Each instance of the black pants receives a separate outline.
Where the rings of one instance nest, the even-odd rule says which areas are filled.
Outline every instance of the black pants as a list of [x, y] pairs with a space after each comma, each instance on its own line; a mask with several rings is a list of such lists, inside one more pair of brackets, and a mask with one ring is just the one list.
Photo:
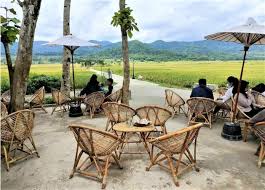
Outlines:
[[251, 108], [253, 109], [249, 112], [244, 112], [245, 114], [251, 118], [257, 114], [265, 108]]

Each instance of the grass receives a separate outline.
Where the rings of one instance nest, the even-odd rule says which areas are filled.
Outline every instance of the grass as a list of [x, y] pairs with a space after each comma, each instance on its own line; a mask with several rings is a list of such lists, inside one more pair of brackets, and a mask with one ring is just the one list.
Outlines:
[[[159, 84], [163, 86], [172, 87], [180, 87], [189, 88], [193, 86], [193, 84], [197, 82], [199, 78], [206, 78], [209, 83], [213, 84], [217, 84], [220, 86], [224, 86], [226, 83], [226, 78], [231, 75], [235, 76], [239, 78], [242, 62], [240, 61], [175, 61], [173, 62], [135, 62], [135, 71], [136, 79], [139, 75], [143, 76], [143, 79]], [[244, 70], [243, 79], [249, 81], [251, 87], [257, 84], [265, 81], [265, 61], [247, 61]], [[114, 64], [116, 65], [106, 66], [102, 69], [107, 70], [109, 67], [112, 71], [112, 72], [120, 75], [123, 73], [122, 69], [122, 65]], [[96, 67], [94, 68], [100, 70], [100, 67]], [[132, 67], [131, 72], [132, 74]]]
[[[40, 75], [42, 74], [50, 76], [54, 76], [60, 78], [61, 78], [62, 74], [62, 65], [60, 64], [42, 64], [36, 65], [32, 65], [30, 72], [30, 77], [34, 75]], [[75, 67], [75, 79], [77, 88], [83, 88], [87, 83], [90, 77], [93, 73], [88, 70], [90, 69], [83, 67], [80, 66], [82, 65], [76, 64]], [[6, 65], [0, 65], [1, 71], [1, 86], [10, 84], [9, 83], [8, 74], [8, 71]], [[101, 80], [101, 78], [98, 79]]]

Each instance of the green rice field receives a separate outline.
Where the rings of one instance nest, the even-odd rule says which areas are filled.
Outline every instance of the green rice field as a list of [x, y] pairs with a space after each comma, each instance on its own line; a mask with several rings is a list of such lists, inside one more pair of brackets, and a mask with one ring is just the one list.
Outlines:
[[[135, 75], [137, 79], [140, 74], [143, 78], [143, 80], [151, 81], [158, 84], [169, 87], [180, 87], [189, 88], [193, 86], [193, 84], [197, 82], [199, 78], [206, 78], [208, 83], [214, 84], [218, 84], [220, 86], [224, 86], [226, 83], [226, 78], [231, 75], [238, 77], [240, 73], [242, 62], [240, 61], [176, 61], [174, 62], [135, 62]], [[249, 81], [251, 87], [261, 82], [265, 83], [265, 61], [247, 61], [245, 65], [245, 71], [244, 69], [243, 79]], [[102, 69], [106, 70], [109, 68], [113, 71], [111, 72], [121, 75], [122, 73], [122, 65], [114, 64], [116, 65], [112, 65], [106, 66]], [[100, 69], [100, 67], [95, 67], [95, 69]], [[131, 72], [132, 74], [132, 67]]]
[[[151, 81], [167, 87], [174, 87], [189, 88], [193, 86], [193, 84], [197, 82], [199, 78], [207, 78], [208, 83], [217, 84], [220, 86], [225, 85], [227, 77], [231, 75], [239, 77], [242, 62], [240, 61], [176, 61], [174, 62], [135, 62], [135, 71], [136, 79], [140, 74], [143, 78], [143, 80]], [[265, 81], [265, 61], [247, 61], [245, 67], [243, 78], [244, 79], [249, 81], [251, 86]], [[31, 66], [30, 76], [43, 74], [50, 76], [54, 76], [61, 78], [62, 67], [61, 64], [37, 64]], [[89, 68], [82, 67], [78, 64], [75, 65], [76, 83], [78, 88], [84, 87], [92, 74], [89, 70]], [[1, 65], [1, 85], [8, 85], [8, 73], [6, 65]], [[103, 67], [104, 70], [111, 69], [113, 73], [121, 75], [122, 73], [122, 64], [114, 64]], [[95, 66], [94, 69], [100, 70], [101, 66]], [[131, 72], [132, 74], [132, 67]]]

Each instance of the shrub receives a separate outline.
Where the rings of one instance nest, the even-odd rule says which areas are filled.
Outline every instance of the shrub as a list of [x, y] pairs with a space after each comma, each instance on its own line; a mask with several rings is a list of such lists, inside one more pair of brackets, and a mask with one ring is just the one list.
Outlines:
[[3, 82], [3, 80], [0, 82], [2, 82], [1, 87], [1, 93], [5, 92], [5, 91], [9, 90], [9, 84], [7, 82]]
[[52, 88], [60, 88], [60, 79], [58, 77], [42, 75], [36, 75], [34, 76], [33, 76], [29, 79], [27, 87], [27, 94], [32, 94], [37, 90], [43, 86], [45, 87], [45, 91], [48, 93], [50, 93]]

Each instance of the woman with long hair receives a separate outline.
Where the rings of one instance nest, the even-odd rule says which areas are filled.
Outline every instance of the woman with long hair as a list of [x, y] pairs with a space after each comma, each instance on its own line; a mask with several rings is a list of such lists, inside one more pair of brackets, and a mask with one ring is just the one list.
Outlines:
[[99, 83], [97, 80], [97, 75], [93, 74], [90, 79], [85, 88], [80, 92], [80, 96], [85, 95], [92, 94], [90, 93], [96, 92], [101, 90]]
[[[252, 117], [254, 116], [262, 110], [264, 109], [262, 108], [261, 108], [257, 105], [253, 96], [248, 90], [248, 86], [249, 82], [242, 80], [241, 83], [238, 100], [238, 106], [247, 116]], [[238, 84], [235, 85], [232, 91], [234, 98], [236, 97], [238, 86]]]

